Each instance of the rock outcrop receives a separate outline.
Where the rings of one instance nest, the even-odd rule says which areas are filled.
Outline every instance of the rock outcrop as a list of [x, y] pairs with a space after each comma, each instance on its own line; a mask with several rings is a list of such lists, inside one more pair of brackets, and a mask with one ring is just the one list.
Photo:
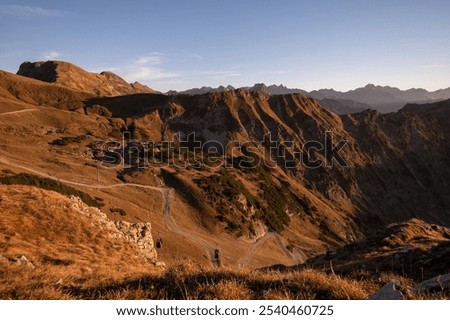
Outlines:
[[135, 243], [140, 254], [143, 257], [150, 262], [157, 262], [157, 255], [153, 239], [151, 233], [151, 224], [147, 222], [145, 223], [131, 223], [124, 221], [116, 221], [115, 225], [120, 232], [122, 233], [124, 238], [131, 242]]
[[36, 269], [35, 268], [34, 264], [30, 261], [28, 259], [26, 256], [22, 255], [12, 258], [9, 259], [0, 255], [0, 263], [8, 264], [13, 265], [19, 267], [23, 267], [32, 269]]
[[92, 227], [102, 229], [110, 238], [121, 238], [126, 240], [135, 245], [139, 255], [148, 262], [156, 264], [157, 260], [157, 254], [151, 233], [151, 224], [147, 222], [145, 223], [131, 223], [124, 221], [116, 221], [114, 222], [108, 219], [107, 215], [97, 208], [88, 206], [79, 198], [71, 195], [72, 204], [72, 208], [78, 211], [89, 218], [92, 223]]

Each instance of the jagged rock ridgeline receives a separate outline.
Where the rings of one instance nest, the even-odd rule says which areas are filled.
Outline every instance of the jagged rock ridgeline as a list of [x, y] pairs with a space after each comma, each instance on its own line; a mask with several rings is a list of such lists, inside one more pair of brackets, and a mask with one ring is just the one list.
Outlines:
[[[270, 95], [303, 94], [318, 100], [323, 107], [338, 114], [347, 114], [360, 112], [368, 108], [373, 108], [380, 112], [395, 112], [408, 103], [423, 103], [450, 99], [450, 88], [433, 91], [428, 91], [424, 89], [415, 89], [403, 90], [388, 86], [376, 86], [372, 84], [346, 92], [342, 92], [331, 89], [321, 89], [308, 92], [302, 89], [290, 88], [283, 85], [266, 85], [262, 83], [258, 83], [253, 86], [239, 88], [252, 92], [258, 92]], [[17, 74], [47, 82], [57, 84], [75, 90], [93, 94], [97, 96], [115, 96], [142, 93], [156, 93], [152, 89], [138, 82], [130, 84], [112, 72], [105, 71], [97, 74], [88, 72], [73, 64], [62, 61], [46, 61], [30, 62], [21, 63]], [[236, 90], [232, 85], [227, 86], [194, 88], [179, 92], [172, 90], [167, 92], [168, 95], [182, 94], [187, 95], [200, 95], [209, 93], [228, 92]]]
[[[301, 89], [289, 88], [283, 85], [270, 85], [268, 86], [263, 83], [258, 83], [251, 87], [246, 87], [240, 88], [253, 92], [259, 92], [271, 95], [282, 95], [298, 93], [317, 99], [326, 108], [339, 114], [346, 114], [358, 112], [371, 108], [381, 112], [391, 112], [396, 111], [408, 103], [422, 103], [434, 101], [445, 100], [450, 98], [450, 88], [433, 91], [428, 91], [424, 89], [414, 89], [402, 90], [394, 87], [386, 86], [376, 86], [372, 84], [346, 92], [342, 92], [331, 89], [321, 89], [308, 92]], [[168, 94], [182, 94], [195, 95], [216, 92], [228, 92], [236, 89], [231, 86], [220, 86], [217, 88], [205, 87], [187, 90], [179, 92], [169, 90]]]
[[43, 81], [56, 84], [75, 90], [93, 94], [97, 96], [114, 96], [141, 93], [154, 93], [154, 91], [148, 87], [137, 82], [129, 84], [125, 80], [113, 73], [107, 71], [99, 73], [100, 74], [88, 72], [73, 64], [62, 61], [49, 61], [41, 62], [23, 62], [20, 66], [16, 74]]

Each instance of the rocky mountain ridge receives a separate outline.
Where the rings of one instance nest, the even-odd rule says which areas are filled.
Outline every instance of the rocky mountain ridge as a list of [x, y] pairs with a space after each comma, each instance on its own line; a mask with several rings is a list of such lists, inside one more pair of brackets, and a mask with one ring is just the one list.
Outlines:
[[[301, 89], [289, 88], [283, 85], [271, 85], [267, 86], [263, 83], [258, 83], [251, 87], [244, 87], [242, 88], [253, 92], [256, 91], [271, 95], [283, 95], [297, 93], [316, 99], [326, 108], [340, 114], [356, 113], [368, 108], [371, 108], [383, 113], [396, 111], [408, 103], [424, 103], [450, 99], [450, 88], [442, 89], [434, 91], [429, 91], [419, 88], [404, 90], [388, 86], [378, 86], [371, 84], [365, 85], [367, 86], [344, 92], [337, 91], [333, 89], [325, 89], [315, 90], [308, 92]], [[225, 92], [235, 90], [232, 86], [225, 87], [221, 86], [217, 88], [205, 87], [177, 92], [173, 91], [168, 94], [187, 94], [189, 95], [202, 94], [213, 92]]]
[[40, 61], [38, 62], [25, 62], [21, 64], [17, 73], [19, 75], [59, 85], [73, 90], [90, 93], [99, 96], [114, 96], [141, 93], [154, 93], [154, 91], [148, 87], [137, 82], [129, 84], [123, 79], [111, 72], [105, 71], [98, 74], [86, 71], [73, 64], [62, 61]]

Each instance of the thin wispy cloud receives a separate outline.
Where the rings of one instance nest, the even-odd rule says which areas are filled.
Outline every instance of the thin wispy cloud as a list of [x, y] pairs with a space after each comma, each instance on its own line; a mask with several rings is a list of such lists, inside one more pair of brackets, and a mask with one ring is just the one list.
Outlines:
[[135, 64], [140, 65], [158, 65], [162, 63], [163, 61], [163, 54], [161, 53], [155, 52], [149, 55], [143, 56], [138, 57], [134, 62]]
[[448, 64], [431, 64], [429, 65], [423, 65], [422, 68], [431, 69], [439, 69], [446, 68], [450, 67], [450, 65]]
[[31, 6], [17, 5], [0, 5], [0, 15], [3, 15], [19, 17], [60, 17], [64, 16], [64, 12], [56, 10], [45, 9], [40, 7]]
[[276, 71], [262, 71], [256, 72], [253, 74], [258, 76], [262, 75], [281, 75], [293, 73], [291, 71], [279, 70]]
[[190, 83], [197, 83], [202, 82], [208, 79], [217, 82], [224, 82], [228, 83], [230, 78], [242, 77], [241, 68], [235, 66], [228, 68], [213, 70], [178, 70], [172, 66], [186, 60], [197, 61], [204, 59], [200, 54], [194, 53], [188, 53], [184, 52], [176, 54], [166, 54], [159, 52], [152, 52], [145, 55], [141, 55], [132, 60], [127, 64], [120, 66], [116, 66], [108, 69], [122, 76], [126, 81], [131, 82], [138, 81], [153, 87], [185, 84]]
[[206, 77], [212, 79], [219, 79], [231, 77], [236, 77], [241, 76], [240, 72], [236, 70], [211, 70], [207, 71], [204, 71], [192, 74], [194, 75], [192, 76], [199, 76]]
[[135, 81], [146, 82], [150, 81], [161, 80], [171, 78], [176, 78], [182, 76], [182, 73], [170, 72], [164, 71], [163, 69], [144, 66], [142, 67], [134, 67], [128, 68], [128, 72], [124, 74], [124, 78], [128, 81], [132, 82]]
[[42, 58], [46, 60], [55, 60], [61, 57], [63, 55], [60, 52], [56, 51], [48, 51], [50, 52], [45, 52], [42, 54]]
[[147, 55], [140, 56], [133, 60], [130, 64], [122, 66], [111, 68], [110, 69], [122, 75], [127, 81], [132, 82], [137, 81], [147, 83], [151, 85], [152, 83], [170, 79], [175, 79], [180, 77], [183, 75], [181, 73], [169, 71], [164, 68], [163, 64], [166, 58], [164, 54], [159, 52], [153, 52]]

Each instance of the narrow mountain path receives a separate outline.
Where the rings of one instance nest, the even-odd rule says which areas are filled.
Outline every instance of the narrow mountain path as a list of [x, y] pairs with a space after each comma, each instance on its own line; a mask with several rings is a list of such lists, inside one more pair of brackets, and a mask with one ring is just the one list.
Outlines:
[[270, 238], [273, 238], [278, 246], [280, 247], [283, 252], [294, 264], [298, 264], [302, 263], [306, 261], [306, 256], [299, 248], [295, 248], [293, 253], [290, 252], [284, 244], [279, 234], [275, 232], [271, 231], [267, 231], [264, 236], [258, 239], [251, 247], [246, 254], [246, 255], [241, 258], [238, 263], [238, 267], [243, 267], [252, 257], [256, 249], [263, 244]]
[[[213, 265], [217, 267], [221, 265], [215, 255], [215, 248], [207, 242], [198, 236], [188, 231], [185, 231], [177, 226], [172, 219], [170, 207], [171, 202], [170, 193], [171, 189], [131, 183], [123, 183], [107, 185], [86, 184], [59, 178], [49, 174], [16, 163], [12, 163], [9, 161], [0, 157], [0, 163], [19, 168], [37, 175], [63, 183], [93, 189], [107, 189], [121, 187], [135, 187], [160, 191], [164, 199], [164, 205], [163, 210], [164, 220], [169, 230], [193, 241], [203, 248], [208, 254]], [[238, 265], [239, 267], [243, 267], [252, 257], [256, 249], [267, 241], [270, 237], [274, 238], [276, 242], [286, 256], [294, 263], [301, 263], [305, 261], [306, 257], [300, 249], [296, 248], [294, 251], [294, 255], [286, 248], [279, 234], [269, 230], [264, 236], [260, 238], [254, 243], [243, 257], [239, 260]]]
[[0, 116], [9, 115], [19, 114], [33, 111], [35, 111], [38, 109], [33, 109], [29, 108], [31, 109], [25, 109], [21, 110], [13, 111], [8, 112], [0, 113]]
[[264, 236], [261, 237], [257, 240], [255, 242], [250, 248], [247, 252], [245, 256], [244, 256], [239, 260], [238, 265], [240, 268], [247, 264], [247, 263], [251, 258], [253, 255], [255, 250], [260, 246], [266, 242], [271, 236], [271, 234], [267, 232], [266, 232]]
[[163, 211], [165, 222], [169, 230], [193, 241], [197, 243], [201, 246], [207, 251], [212, 262], [214, 266], [219, 267], [219, 262], [215, 257], [215, 248], [207, 242], [199, 237], [189, 232], [183, 230], [178, 227], [173, 221], [170, 214], [170, 189], [165, 189], [162, 191], [165, 201], [164, 209]]
[[93, 189], [107, 189], [121, 187], [135, 187], [149, 189], [159, 191], [163, 195], [164, 201], [163, 213], [165, 222], [170, 231], [174, 232], [195, 242], [206, 250], [214, 266], [219, 266], [219, 263], [215, 257], [215, 248], [206, 241], [195, 235], [179, 228], [173, 221], [170, 214], [170, 189], [132, 183], [125, 183], [106, 185], [86, 184], [58, 178], [54, 176], [31, 168], [14, 163], [14, 164], [5, 159], [0, 158], [1, 163], [16, 167], [22, 169], [40, 176], [54, 180], [63, 183]]

